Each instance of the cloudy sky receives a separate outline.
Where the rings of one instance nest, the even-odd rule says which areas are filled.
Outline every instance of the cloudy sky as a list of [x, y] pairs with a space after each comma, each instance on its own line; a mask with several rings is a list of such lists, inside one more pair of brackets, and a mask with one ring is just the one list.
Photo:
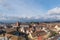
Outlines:
[[[60, 19], [60, 0], [0, 0], [0, 19], [5, 19], [4, 17], [6, 17], [6, 16], [8, 17], [11, 16], [11, 17], [36, 17], [37, 19], [38, 17], [43, 17], [44, 19], [47, 19], [47, 18], [55, 18], [56, 19], [57, 18], [57, 19]], [[2, 18], [3, 17], [3, 18]]]

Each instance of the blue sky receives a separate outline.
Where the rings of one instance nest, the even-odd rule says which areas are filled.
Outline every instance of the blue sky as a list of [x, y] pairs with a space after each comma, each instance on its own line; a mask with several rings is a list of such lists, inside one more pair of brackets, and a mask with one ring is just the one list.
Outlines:
[[[44, 15], [45, 16], [46, 14], [49, 14], [50, 15], [52, 11], [53, 11], [53, 13], [59, 9], [59, 11], [55, 13], [55, 14], [57, 13], [59, 14], [60, 12], [59, 11], [60, 11], [60, 0], [0, 0], [0, 14], [1, 16], [32, 17], [32, 16], [43, 16]], [[54, 11], [54, 9], [56, 10]], [[53, 10], [51, 11], [51, 10]], [[59, 13], [58, 12], [59, 12]]]

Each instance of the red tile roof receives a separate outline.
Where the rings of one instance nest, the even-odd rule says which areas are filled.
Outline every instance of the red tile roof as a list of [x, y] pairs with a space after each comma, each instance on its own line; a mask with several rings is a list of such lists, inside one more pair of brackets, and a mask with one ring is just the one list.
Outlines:
[[42, 40], [42, 37], [40, 36], [38, 36], [38, 40]]

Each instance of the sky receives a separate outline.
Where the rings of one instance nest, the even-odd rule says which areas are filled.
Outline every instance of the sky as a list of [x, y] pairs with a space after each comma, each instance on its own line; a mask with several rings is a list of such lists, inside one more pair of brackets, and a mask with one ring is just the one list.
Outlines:
[[0, 19], [6, 19], [3, 17], [10, 17], [8, 16], [13, 17], [34, 17], [38, 18], [38, 17], [42, 18], [43, 17], [45, 19], [50, 18], [54, 19], [52, 18], [59, 19], [60, 19], [60, 0], [0, 0]]

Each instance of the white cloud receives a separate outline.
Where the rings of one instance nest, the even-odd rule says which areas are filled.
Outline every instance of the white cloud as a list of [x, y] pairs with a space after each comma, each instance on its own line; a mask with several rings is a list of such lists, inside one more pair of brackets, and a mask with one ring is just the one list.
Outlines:
[[58, 7], [48, 10], [48, 14], [53, 15], [60, 15], [60, 7]]
[[57, 8], [53, 8], [47, 11], [49, 12], [45, 13], [47, 14], [43, 16], [45, 20], [46, 19], [54, 21], [55, 20], [60, 20], [60, 7], [55, 7]]
[[[6, 9], [8, 9], [8, 11], [10, 11], [11, 12], [11, 10], [14, 11], [14, 12], [12, 12], [12, 15], [8, 13], [5, 13], [8, 14], [9, 16], [19, 16], [19, 17], [22, 16], [22, 17], [26, 17], [27, 16], [28, 18], [31, 18], [32, 16], [36, 16], [35, 19], [43, 18], [42, 19], [60, 19], [60, 7], [58, 7], [48, 10], [47, 14], [43, 14], [44, 13], [44, 10], [42, 8], [38, 9], [35, 6], [38, 6], [33, 4], [33, 2], [32, 3], [33, 4], [32, 6], [31, 4], [29, 5], [25, 3], [24, 1], [20, 1], [19, 3], [18, 1], [14, 0], [14, 2], [13, 1], [9, 1], [9, 2], [7, 1], [6, 3], [3, 3], [3, 2], [5, 2], [6, 0], [0, 0], [0, 3], [3, 3], [3, 6], [2, 6], [4, 11], [5, 11]], [[2, 19], [3, 21], [4, 19], [7, 20], [8, 18], [3, 17], [3, 18], [0, 18], [0, 20]], [[14, 18], [9, 18], [9, 20]], [[17, 14], [15, 15], [14, 12]], [[12, 10], [12, 9], [15, 9], [15, 10]], [[15, 2], [17, 2], [15, 3]], [[40, 13], [42, 13], [40, 14]], [[38, 16], [38, 15], [40, 15]], [[34, 5], [34, 6], [33, 5]], [[5, 10], [4, 10], [5, 9]], [[16, 12], [15, 12], [16, 11]], [[43, 11], [43, 12], [42, 12]], [[43, 15], [42, 14], [43, 14]], [[5, 16], [5, 15], [4, 15]], [[58, 16], [59, 15], [59, 16]]]
[[[4, 1], [6, 0], [1, 0], [2, 3], [0, 4], [1, 8], [0, 10], [2, 10], [2, 13], [5, 14], [6, 14], [10, 16], [11, 15], [12, 16], [17, 16], [22, 17], [20, 16], [24, 17], [28, 16], [29, 17], [34, 16], [38, 15], [36, 16], [41, 15], [43, 12], [42, 11], [43, 9], [38, 5], [34, 5], [34, 2], [31, 0], [32, 2], [25, 0], [10, 0]], [[38, 6], [39, 6], [39, 7], [38, 8]], [[9, 15], [9, 13], [10, 13], [10, 14]], [[16, 15], [16, 14], [17, 14], [18, 15]], [[40, 14], [40, 13], [41, 13], [41, 14]]]

